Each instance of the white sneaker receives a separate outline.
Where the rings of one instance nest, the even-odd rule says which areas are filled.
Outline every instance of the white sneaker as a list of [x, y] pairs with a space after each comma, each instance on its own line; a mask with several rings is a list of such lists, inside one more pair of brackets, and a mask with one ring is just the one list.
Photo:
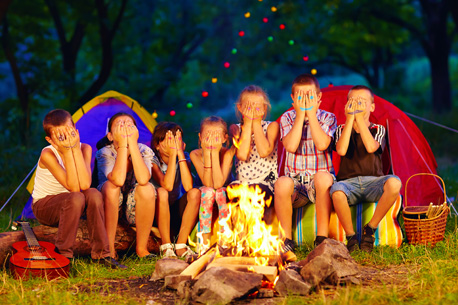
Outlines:
[[189, 256], [196, 255], [196, 254], [187, 244], [181, 243], [183, 244], [175, 244], [175, 249], [177, 250], [182, 249], [186, 249], [186, 251], [179, 257], [182, 258], [187, 258]]
[[161, 254], [162, 258], [177, 258], [177, 256], [174, 251], [174, 248], [172, 243], [168, 243], [160, 246]]

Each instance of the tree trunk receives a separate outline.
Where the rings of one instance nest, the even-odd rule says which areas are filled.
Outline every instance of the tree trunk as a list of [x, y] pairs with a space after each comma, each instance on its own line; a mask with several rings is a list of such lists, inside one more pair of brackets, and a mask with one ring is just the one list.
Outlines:
[[427, 57], [429, 58], [431, 70], [432, 94], [433, 110], [438, 113], [450, 111], [452, 107], [450, 78], [449, 67], [449, 60], [451, 44], [451, 38], [449, 35], [447, 26], [448, 22], [449, 6], [448, 0], [440, 1], [420, 0], [425, 16], [425, 20], [427, 31], [427, 39], [422, 43], [425, 49]]
[[[12, 255], [13, 251], [12, 245], [16, 242], [25, 240], [25, 237], [22, 231], [14, 231], [0, 233], [0, 264], [4, 266], [8, 258]], [[132, 228], [126, 225], [119, 224], [117, 228], [115, 244], [116, 251], [126, 251], [131, 249], [135, 250], [136, 234]], [[85, 256], [90, 255], [91, 249], [87, 224], [86, 220], [80, 220], [78, 231], [74, 246], [74, 252], [75, 256]], [[54, 227], [40, 225], [32, 228], [38, 241], [45, 241], [53, 243], [58, 229]], [[151, 234], [148, 240], [148, 250], [153, 253], [159, 253], [160, 240]]]

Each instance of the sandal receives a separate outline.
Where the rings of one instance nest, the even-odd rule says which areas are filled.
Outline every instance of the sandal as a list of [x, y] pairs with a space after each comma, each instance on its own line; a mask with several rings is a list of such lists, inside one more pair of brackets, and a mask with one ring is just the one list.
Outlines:
[[182, 249], [186, 249], [186, 250], [182, 255], [181, 253], [180, 258], [187, 258], [189, 256], [196, 255], [196, 253], [186, 244], [182, 243], [180, 244], [175, 244], [175, 249], [178, 250]]
[[162, 258], [177, 258], [177, 256], [174, 251], [174, 248], [172, 243], [168, 243], [160, 246], [160, 249]]

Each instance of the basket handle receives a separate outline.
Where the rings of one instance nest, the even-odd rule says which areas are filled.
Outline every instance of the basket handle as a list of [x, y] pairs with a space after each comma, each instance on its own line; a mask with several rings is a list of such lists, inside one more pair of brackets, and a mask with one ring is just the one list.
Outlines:
[[408, 206], [407, 193], [407, 186], [411, 178], [416, 177], [414, 176], [426, 175], [435, 177], [439, 179], [440, 179], [441, 182], [443, 187], [444, 195], [444, 203], [446, 203], [446, 193], [445, 184], [443, 180], [440, 176], [434, 174], [428, 173], [418, 173], [409, 177], [405, 185], [405, 206]]

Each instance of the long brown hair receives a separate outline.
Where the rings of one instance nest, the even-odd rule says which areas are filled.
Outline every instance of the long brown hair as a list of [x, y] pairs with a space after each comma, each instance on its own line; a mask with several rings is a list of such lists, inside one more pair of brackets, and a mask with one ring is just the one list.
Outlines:
[[174, 137], [179, 129], [183, 137], [183, 129], [177, 124], [173, 122], [159, 122], [155, 127], [152, 135], [151, 142], [151, 148], [155, 154], [159, 159], [161, 163], [163, 162], [159, 152], [156, 147], [165, 139], [166, 135], [169, 130], [173, 132]]

